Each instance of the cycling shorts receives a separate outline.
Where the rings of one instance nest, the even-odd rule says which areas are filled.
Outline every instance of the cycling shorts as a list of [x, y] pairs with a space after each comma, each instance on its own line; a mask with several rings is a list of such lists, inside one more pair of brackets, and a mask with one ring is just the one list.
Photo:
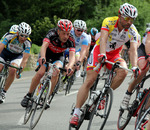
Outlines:
[[8, 61], [9, 60], [11, 64], [14, 63], [18, 65], [19, 67], [22, 61], [23, 55], [22, 53], [18, 54], [13, 53], [4, 48], [0, 55], [0, 60], [4, 62]]
[[145, 49], [145, 45], [142, 43], [139, 47], [137, 51], [138, 51], [138, 61], [142, 59], [145, 59], [146, 54]]
[[[94, 69], [99, 62], [98, 61], [98, 54], [100, 54], [100, 45], [96, 45], [96, 47], [95, 45], [91, 53], [89, 58], [87, 68], [87, 72], [89, 70], [93, 70], [93, 67]], [[121, 57], [119, 53], [116, 53], [116, 51], [112, 52], [110, 52], [106, 53], [107, 59], [109, 61], [114, 62], [114, 63], [118, 61], [121, 62], [125, 62]], [[105, 64], [108, 69], [110, 70], [112, 67], [112, 65], [108, 63]], [[95, 72], [99, 73], [99, 72], [101, 68], [101, 67]]]

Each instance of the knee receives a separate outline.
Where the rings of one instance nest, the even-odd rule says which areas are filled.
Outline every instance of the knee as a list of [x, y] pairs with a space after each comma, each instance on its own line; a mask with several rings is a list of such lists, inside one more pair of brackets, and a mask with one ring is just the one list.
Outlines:
[[43, 76], [45, 72], [37, 72], [36, 76], [41, 79]]
[[12, 68], [10, 69], [9, 70], [9, 75], [14, 76], [15, 76], [16, 72], [16, 69]]
[[118, 70], [117, 74], [118, 78], [119, 79], [123, 79], [127, 76], [128, 72], [126, 70], [120, 69], [122, 70]]

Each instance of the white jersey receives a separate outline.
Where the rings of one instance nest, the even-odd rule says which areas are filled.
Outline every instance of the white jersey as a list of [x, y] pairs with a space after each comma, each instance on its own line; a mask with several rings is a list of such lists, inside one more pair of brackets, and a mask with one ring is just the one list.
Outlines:
[[87, 39], [89, 39], [87, 34], [84, 32], [82, 33], [80, 37], [77, 37], [75, 34], [74, 28], [72, 28], [71, 33], [72, 34], [74, 39], [75, 39], [75, 47], [76, 51], [80, 50], [82, 45], [87, 45], [88, 47], [89, 40]]
[[142, 42], [144, 45], [145, 45], [147, 37], [148, 32], [147, 32], [143, 35]]

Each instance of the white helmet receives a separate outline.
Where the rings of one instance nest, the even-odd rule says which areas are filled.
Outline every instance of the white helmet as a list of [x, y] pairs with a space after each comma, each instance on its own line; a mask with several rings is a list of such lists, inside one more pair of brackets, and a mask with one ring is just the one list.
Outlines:
[[149, 32], [150, 30], [150, 23], [147, 23], [146, 26], [146, 32]]
[[12, 25], [9, 31], [10, 32], [17, 32], [18, 30], [18, 25]]
[[130, 4], [126, 3], [120, 6], [119, 13], [120, 13], [125, 16], [128, 17], [135, 18], [139, 15], [138, 14], [137, 8]]
[[19, 33], [29, 35], [31, 34], [31, 29], [30, 25], [24, 22], [23, 22], [19, 24], [18, 31]]
[[74, 28], [76, 28], [86, 30], [86, 23], [82, 20], [75, 20], [73, 24]]

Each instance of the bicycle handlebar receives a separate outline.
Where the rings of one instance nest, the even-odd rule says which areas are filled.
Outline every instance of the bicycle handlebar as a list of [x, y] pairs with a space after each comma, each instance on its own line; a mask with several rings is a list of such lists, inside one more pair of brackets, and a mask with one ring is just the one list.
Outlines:
[[[134, 72], [133, 71], [122, 66], [118, 65], [119, 67], [120, 68], [126, 70], [130, 72]], [[96, 67], [95, 66], [94, 71], [98, 69], [101, 65], [101, 63], [98, 63]], [[110, 61], [106, 60], [105, 61], [104, 63], [108, 63], [112, 65], [116, 64]]]

